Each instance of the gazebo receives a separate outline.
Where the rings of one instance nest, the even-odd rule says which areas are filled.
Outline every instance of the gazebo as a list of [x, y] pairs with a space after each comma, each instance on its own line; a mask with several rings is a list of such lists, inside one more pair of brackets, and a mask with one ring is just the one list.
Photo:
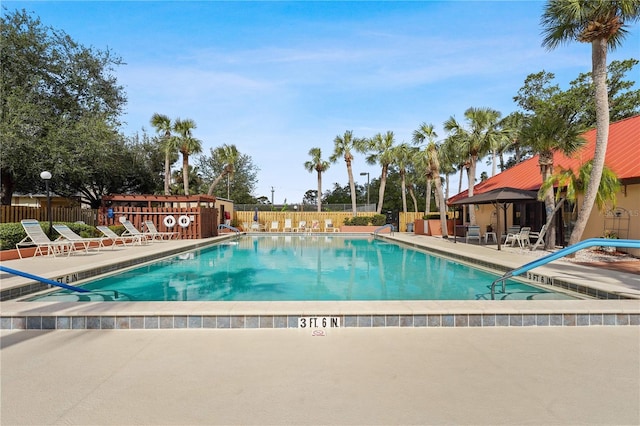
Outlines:
[[217, 219], [216, 197], [205, 195], [169, 195], [121, 194], [114, 194], [102, 197], [102, 203], [99, 214], [99, 223], [103, 225], [118, 225], [122, 217], [132, 222], [138, 229], [142, 230], [145, 221], [151, 220], [159, 231], [166, 232], [179, 232], [179, 237], [183, 239], [197, 239], [217, 236]]
[[[506, 208], [509, 203], [530, 203], [537, 202], [537, 191], [528, 191], [515, 188], [499, 188], [487, 192], [454, 201], [449, 205], [464, 205], [487, 204], [493, 204], [496, 210], [497, 226], [497, 238], [498, 250], [501, 250], [501, 235], [502, 233], [499, 210], [502, 209], [506, 213]], [[505, 226], [507, 221], [505, 216]]]

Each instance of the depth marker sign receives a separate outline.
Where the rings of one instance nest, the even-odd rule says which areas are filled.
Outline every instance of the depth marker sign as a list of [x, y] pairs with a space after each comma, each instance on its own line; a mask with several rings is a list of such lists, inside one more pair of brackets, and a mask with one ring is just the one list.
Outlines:
[[340, 317], [299, 317], [298, 322], [298, 328], [340, 328]]

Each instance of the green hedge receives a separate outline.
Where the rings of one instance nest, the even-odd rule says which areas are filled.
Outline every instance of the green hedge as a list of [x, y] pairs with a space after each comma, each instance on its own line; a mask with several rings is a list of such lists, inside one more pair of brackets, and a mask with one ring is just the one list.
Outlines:
[[[5, 223], [0, 225], [0, 250], [16, 249], [16, 244], [26, 237], [24, 229], [20, 223]], [[55, 223], [63, 223], [76, 233], [85, 238], [98, 237], [102, 236], [102, 233], [92, 226], [84, 224], [57, 222]], [[120, 235], [124, 230], [124, 226], [121, 225], [117, 226], [111, 226], [110, 228]], [[40, 224], [45, 233], [47, 233], [49, 228], [48, 222], [41, 222]], [[53, 230], [52, 241], [58, 238], [59, 234]]]
[[381, 226], [385, 224], [386, 220], [386, 216], [381, 214], [377, 214], [373, 216], [361, 216], [349, 218], [345, 218], [344, 225], [351, 226], [366, 226], [370, 225], [377, 226]]

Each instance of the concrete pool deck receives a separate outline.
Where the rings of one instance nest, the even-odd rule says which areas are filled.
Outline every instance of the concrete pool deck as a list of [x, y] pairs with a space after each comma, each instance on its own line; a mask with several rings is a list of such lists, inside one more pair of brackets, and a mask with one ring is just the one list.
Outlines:
[[62, 331], [28, 330], [2, 331], [1, 363], [2, 367], [0, 424], [5, 425], [323, 425], [491, 425], [524, 424], [547, 425], [640, 425], [640, 327], [497, 327], [491, 328], [346, 328], [329, 330], [325, 336], [313, 336], [309, 330], [152, 330], [106, 331], [74, 330]]
[[[577, 322], [566, 326], [508, 326], [476, 327], [470, 322], [465, 326], [424, 326], [348, 327], [317, 330], [293, 328], [214, 329], [201, 328], [141, 330], [41, 329], [29, 329], [28, 320], [0, 331], [0, 425], [84, 424], [105, 425], [193, 425], [446, 424], [640, 425], [640, 326], [620, 326], [619, 320], [637, 318], [640, 300], [580, 300], [576, 301], [495, 301], [390, 303], [376, 304], [344, 302], [328, 306], [306, 305], [308, 312], [369, 312], [376, 308], [394, 315], [399, 311], [444, 313], [547, 312], [560, 316], [610, 311], [616, 322], [598, 327]], [[300, 312], [300, 306], [271, 304], [221, 306], [217, 302], [145, 303], [33, 303], [1, 301], [2, 318], [33, 316], [103, 316], [187, 313], [219, 313], [222, 308], [232, 315]], [[56, 278], [141, 258], [154, 257], [200, 243], [195, 241], [172, 241], [141, 247], [121, 248], [65, 258], [35, 258], [4, 262], [4, 266]], [[601, 284], [607, 291], [633, 293], [640, 290], [636, 275], [556, 262], [539, 273]], [[463, 253], [478, 260], [504, 263], [504, 268], [517, 267], [530, 261], [525, 252], [495, 251], [495, 247], [455, 244], [434, 238], [395, 233], [408, 244], [420, 242], [438, 250], [452, 250], [454, 256]], [[2, 274], [2, 291], [25, 284], [26, 280]]]

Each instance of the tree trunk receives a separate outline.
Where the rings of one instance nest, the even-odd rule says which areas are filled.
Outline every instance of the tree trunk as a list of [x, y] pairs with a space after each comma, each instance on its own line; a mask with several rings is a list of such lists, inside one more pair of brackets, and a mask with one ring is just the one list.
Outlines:
[[491, 151], [492, 163], [492, 177], [496, 175], [496, 165], [497, 155], [495, 150], [493, 150]]
[[[546, 216], [552, 215], [555, 210], [554, 190], [551, 186], [544, 194], [544, 200]], [[556, 232], [555, 221], [552, 221], [549, 226], [547, 231], [548, 237], [545, 241], [545, 249], [550, 250], [554, 249], [556, 244]], [[542, 179], [544, 183], [552, 174], [550, 166], [541, 166]]]
[[189, 180], [188, 159], [188, 155], [184, 153], [183, 154], [183, 179], [184, 191], [184, 195], [189, 195]]
[[2, 170], [0, 179], [1, 183], [1, 188], [0, 205], [11, 205], [12, 197], [14, 191], [15, 183], [12, 174], [5, 170]]
[[401, 178], [401, 191], [402, 199], [403, 211], [406, 215], [407, 211], [406, 192], [405, 174], [404, 170], [400, 172]]
[[[469, 165], [468, 172], [468, 196], [472, 197], [474, 194], [475, 174], [476, 170], [476, 160], [472, 158]], [[468, 205], [469, 212], [470, 224], [472, 225], [476, 225], [475, 205]]]
[[418, 212], [418, 206], [417, 199], [415, 195], [415, 192], [412, 185], [411, 184], [408, 188], [409, 193], [412, 199], [414, 207], [414, 212]]
[[607, 40], [603, 38], [592, 41], [592, 76], [595, 88], [596, 116], [596, 139], [591, 176], [584, 195], [584, 199], [581, 207], [573, 230], [570, 237], [569, 244], [571, 245], [575, 244], [581, 240], [588, 220], [594, 205], [601, 179], [604, 165], [608, 140], [609, 126], [609, 109], [607, 85], [606, 79], [607, 77], [606, 65], [607, 59]]
[[352, 204], [352, 211], [353, 217], [357, 217], [357, 211], [356, 196], [355, 185], [352, 170], [351, 160], [345, 157], [345, 161], [347, 166], [349, 183], [350, 187]]
[[168, 152], [165, 155], [165, 160], [164, 181], [164, 194], [168, 196], [168, 195], [172, 194], [170, 192], [171, 168], [170, 163], [170, 156]]
[[[378, 200], [377, 213], [381, 215], [384, 201], [384, 196], [386, 188], [386, 184], [388, 168], [388, 165], [384, 164], [382, 168]], [[368, 192], [370, 188], [367, 188]]]
[[441, 224], [442, 232], [442, 237], [446, 239], [448, 236], [447, 223], [446, 204], [443, 193], [442, 187], [439, 176], [435, 180], [435, 195], [438, 202], [439, 207]]
[[322, 172], [318, 170], [317, 175], [317, 212], [321, 212], [322, 210], [322, 204], [321, 200], [322, 196]]
[[431, 178], [427, 178], [426, 192], [426, 196], [425, 213], [427, 214], [431, 212], [431, 200], [432, 184], [432, 180]]
[[213, 195], [215, 188], [217, 185], [226, 174], [227, 174], [226, 171], [223, 171], [214, 181], [210, 186], [208, 192], [208, 194], [209, 196]]
[[445, 199], [446, 201], [449, 197], [449, 189], [450, 179], [448, 174], [446, 174], [445, 177], [445, 182], [446, 188]]

